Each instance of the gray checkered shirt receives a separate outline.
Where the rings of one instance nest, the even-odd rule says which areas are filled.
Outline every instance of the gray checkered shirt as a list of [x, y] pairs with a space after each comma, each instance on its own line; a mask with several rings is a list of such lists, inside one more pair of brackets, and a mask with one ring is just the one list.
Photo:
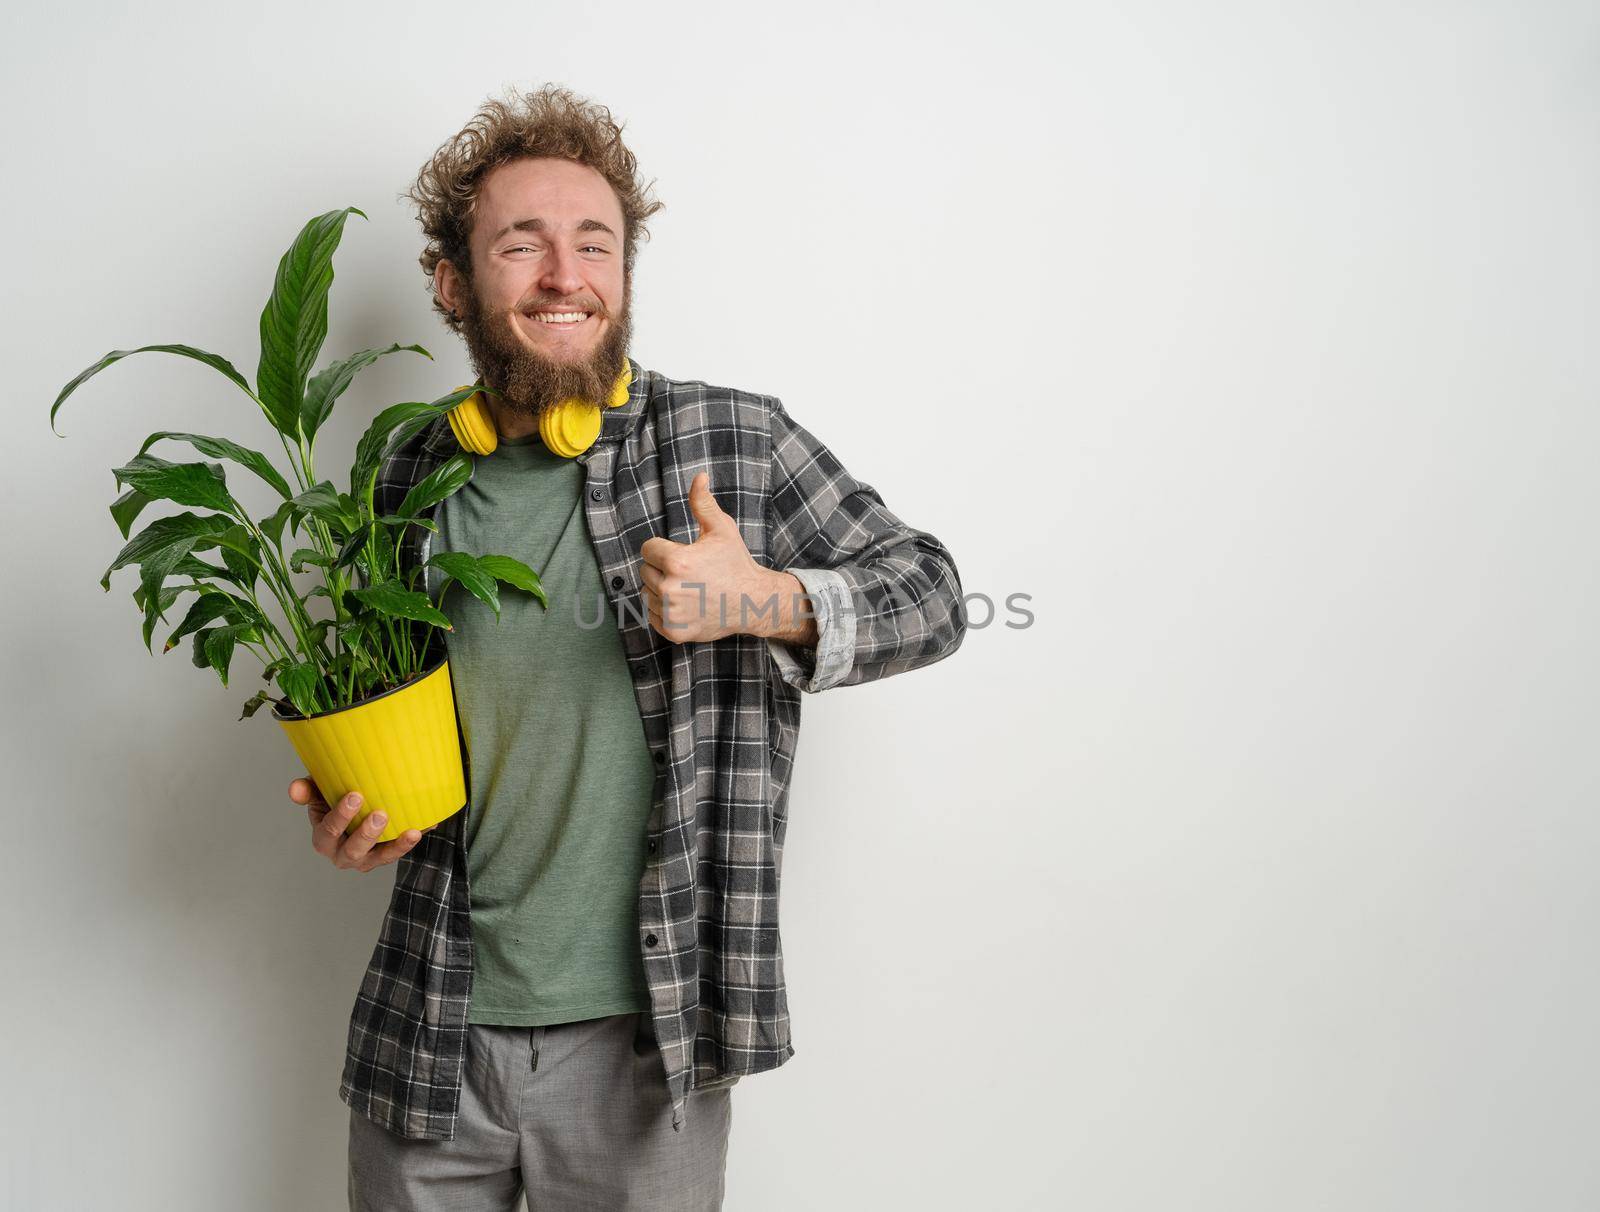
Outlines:
[[[771, 396], [665, 377], [636, 363], [627, 404], [605, 411], [600, 438], [577, 461], [585, 467], [583, 504], [597, 562], [618, 623], [646, 735], [659, 772], [648, 828], [648, 859], [638, 891], [638, 935], [676, 1128], [681, 1128], [688, 1093], [779, 1066], [793, 1055], [778, 919], [779, 881], [802, 694], [873, 680], [936, 662], [956, 651], [966, 633], [958, 572], [949, 551], [934, 536], [906, 525]], [[431, 830], [396, 865], [394, 891], [353, 1009], [339, 1096], [355, 1111], [409, 1139], [455, 1138], [474, 965], [462, 811]], [[640, 547], [651, 535], [691, 543], [700, 531], [687, 499], [691, 482], [701, 470], [758, 564], [795, 574], [813, 603], [820, 639], [813, 650], [739, 633], [713, 642], [674, 643], [651, 629], [641, 594]], [[408, 489], [459, 448], [442, 416], [395, 449], [380, 468], [374, 500], [379, 514], [394, 514]], [[405, 541], [411, 568], [426, 560], [433, 533], [414, 526]]]

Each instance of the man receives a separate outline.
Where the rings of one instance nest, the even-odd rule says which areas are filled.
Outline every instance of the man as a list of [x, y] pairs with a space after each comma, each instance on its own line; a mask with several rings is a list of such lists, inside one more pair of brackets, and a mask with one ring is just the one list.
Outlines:
[[[500, 619], [452, 585], [442, 604], [456, 626], [446, 639], [470, 770], [469, 804], [437, 826], [374, 846], [380, 815], [349, 837], [355, 793], [330, 810], [303, 778], [289, 792], [309, 809], [314, 849], [344, 870], [398, 863], [394, 894], [352, 1016], [340, 1095], [350, 1106], [350, 1203], [353, 1208], [512, 1207], [525, 1184], [532, 1207], [720, 1208], [734, 1083], [793, 1056], [777, 919], [778, 883], [801, 695], [899, 673], [948, 657], [965, 635], [957, 567], [938, 539], [904, 524], [771, 396], [665, 377], [629, 358], [632, 264], [643, 221], [654, 210], [608, 112], [556, 88], [486, 108], [426, 166], [413, 191], [430, 244], [422, 259], [446, 323], [461, 332], [487, 397], [499, 445], [474, 459], [473, 478], [406, 538], [414, 568], [430, 549], [513, 554], [539, 571], [549, 604], [506, 591]], [[393, 513], [408, 488], [461, 448], [443, 418], [396, 448], [378, 476], [379, 513]], [[599, 405], [599, 432], [570, 446], [556, 418]]]

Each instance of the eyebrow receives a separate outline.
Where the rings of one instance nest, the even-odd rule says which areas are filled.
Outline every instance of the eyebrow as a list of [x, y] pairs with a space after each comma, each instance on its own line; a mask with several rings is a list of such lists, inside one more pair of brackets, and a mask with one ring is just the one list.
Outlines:
[[[503, 237], [514, 230], [519, 231], [541, 232], [547, 229], [547, 224], [542, 218], [535, 217], [518, 220], [504, 227], [491, 238], [491, 243], [497, 242]], [[616, 238], [616, 234], [610, 226], [596, 219], [581, 220], [575, 229], [580, 233], [600, 231]]]

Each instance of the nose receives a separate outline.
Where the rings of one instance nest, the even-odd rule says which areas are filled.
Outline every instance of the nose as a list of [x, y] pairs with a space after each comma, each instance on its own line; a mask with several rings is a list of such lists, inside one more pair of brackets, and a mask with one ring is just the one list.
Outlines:
[[579, 268], [580, 263], [576, 251], [556, 245], [546, 257], [539, 280], [541, 290], [566, 298], [576, 294], [584, 289], [585, 283]]

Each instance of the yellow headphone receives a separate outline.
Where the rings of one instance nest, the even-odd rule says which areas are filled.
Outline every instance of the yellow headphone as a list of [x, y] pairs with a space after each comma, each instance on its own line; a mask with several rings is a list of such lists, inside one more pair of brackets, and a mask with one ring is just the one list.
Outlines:
[[[602, 412], [599, 406], [582, 397], [569, 397], [541, 415], [538, 432], [544, 445], [554, 453], [572, 459], [590, 448], [602, 429]], [[482, 392], [478, 391], [451, 409], [447, 415], [454, 433], [461, 446], [475, 454], [489, 454], [498, 446], [498, 433]], [[606, 402], [608, 408], [619, 407], [627, 402], [633, 373], [630, 360], [626, 359]]]

